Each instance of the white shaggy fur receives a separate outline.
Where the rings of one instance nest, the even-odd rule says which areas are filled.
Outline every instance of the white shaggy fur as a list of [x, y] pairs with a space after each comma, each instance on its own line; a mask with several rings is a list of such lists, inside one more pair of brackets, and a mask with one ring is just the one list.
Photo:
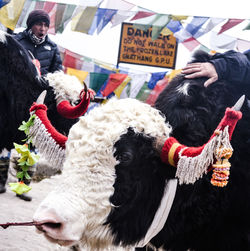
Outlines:
[[111, 100], [106, 104], [92, 110], [71, 128], [66, 146], [66, 159], [64, 166], [62, 182], [42, 203], [35, 214], [34, 220], [39, 221], [51, 220], [63, 222], [63, 227], [61, 233], [56, 233], [51, 230], [46, 234], [55, 239], [81, 241], [82, 243], [91, 247], [89, 250], [94, 250], [98, 249], [103, 250], [112, 243], [113, 237], [109, 230], [108, 226], [103, 224], [111, 210], [112, 206], [109, 200], [114, 191], [113, 185], [115, 181], [115, 165], [119, 162], [113, 157], [115, 141], [119, 140], [121, 135], [127, 132], [128, 127], [133, 127], [136, 132], [142, 132], [151, 136], [168, 137], [171, 131], [171, 127], [165, 123], [164, 119], [157, 110], [146, 104], [134, 99], [122, 99], [120, 100]]
[[184, 95], [188, 96], [189, 95], [188, 92], [189, 87], [190, 83], [188, 82], [186, 82], [182, 87], [181, 85], [178, 89], [177, 87], [177, 92], [182, 93]]
[[81, 83], [75, 76], [64, 74], [64, 72], [62, 71], [58, 71], [53, 73], [49, 73], [44, 77], [49, 81], [49, 85], [54, 88], [54, 92], [56, 96], [56, 99], [58, 103], [62, 101], [63, 100], [67, 100], [72, 103], [73, 103], [78, 100], [79, 100], [79, 95], [82, 89], [83, 89], [83, 85]]
[[0, 31], [0, 42], [2, 43], [6, 43], [6, 37], [7, 33], [1, 30]]

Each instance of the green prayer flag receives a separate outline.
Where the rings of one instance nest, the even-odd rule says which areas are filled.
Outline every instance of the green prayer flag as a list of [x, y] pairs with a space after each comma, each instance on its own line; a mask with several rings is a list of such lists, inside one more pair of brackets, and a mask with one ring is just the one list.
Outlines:
[[95, 91], [97, 93], [100, 89], [106, 80], [108, 79], [109, 75], [110, 74], [102, 73], [90, 72], [90, 80], [89, 87]]
[[161, 14], [157, 14], [155, 19], [152, 23], [152, 40], [153, 40], [157, 39], [162, 30], [163, 30], [170, 20], [169, 15]]
[[199, 49], [208, 53], [211, 51], [209, 48], [203, 45], [200, 45]]
[[57, 31], [60, 26], [62, 22], [63, 16], [66, 8], [66, 4], [62, 4], [58, 3], [57, 6], [55, 20], [55, 32], [57, 32]]
[[248, 25], [242, 30], [250, 30], [250, 23], [246, 24]]
[[73, 13], [76, 7], [76, 5], [67, 4], [65, 9], [64, 10], [64, 11], [61, 22], [58, 26], [58, 28], [56, 25], [55, 30], [58, 33], [62, 33], [64, 30], [65, 23], [70, 20], [71, 20]]
[[152, 90], [148, 88], [148, 84], [149, 83], [145, 82], [139, 92], [136, 97], [136, 99], [141, 101], [144, 102], [146, 101]]

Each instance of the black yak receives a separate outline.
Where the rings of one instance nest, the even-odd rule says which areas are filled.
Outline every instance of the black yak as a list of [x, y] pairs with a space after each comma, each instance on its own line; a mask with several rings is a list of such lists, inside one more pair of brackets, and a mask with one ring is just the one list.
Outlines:
[[242, 109], [242, 119], [238, 122], [232, 138], [233, 155], [230, 159], [231, 169], [228, 183], [224, 188], [211, 185], [211, 172], [205, 173], [192, 184], [177, 184], [176, 168], [164, 163], [160, 157], [156, 139], [169, 139], [173, 136], [186, 145], [200, 146], [207, 142], [214, 131], [219, 135], [217, 127], [227, 107], [232, 107], [242, 94], [249, 95], [246, 87], [220, 81], [206, 88], [202, 85], [206, 79], [187, 80], [180, 74], [163, 91], [157, 100], [155, 108], [133, 99], [111, 100], [106, 104], [94, 109], [71, 128], [66, 144], [66, 158], [63, 168], [63, 180], [44, 200], [35, 213], [34, 218], [38, 229], [42, 231], [49, 240], [65, 245], [73, 245], [78, 242], [86, 245], [88, 250], [105, 250], [110, 244], [130, 248], [141, 247], [150, 241], [154, 247], [172, 251], [176, 250], [221, 251], [250, 250], [250, 196], [249, 145], [250, 131], [249, 127], [250, 117], [249, 108], [245, 99]]
[[[56, 107], [56, 97], [61, 96], [61, 98], [68, 98], [73, 102], [77, 102], [79, 98], [76, 94], [76, 90], [74, 90], [74, 86], [70, 89], [66, 90], [70, 87], [62, 82], [65, 81], [69, 81], [63, 73], [48, 74], [48, 77], [39, 77], [36, 68], [26, 50], [11, 36], [4, 32], [0, 31], [0, 51], [1, 55], [0, 60], [0, 102], [1, 106], [0, 119], [0, 150], [4, 148], [10, 149], [13, 148], [13, 141], [18, 142], [26, 136], [16, 129], [21, 125], [22, 121], [26, 121], [29, 117], [29, 112], [28, 110], [32, 103], [35, 102], [39, 95], [43, 90], [47, 90], [47, 94], [45, 102], [48, 108], [48, 115], [51, 121], [60, 132], [67, 134], [71, 126], [78, 120], [67, 119], [58, 114]], [[82, 88], [81, 86], [79, 90], [79, 84], [72, 77], [71, 81], [80, 92]], [[57, 86], [57, 82], [61, 82], [61, 86]], [[64, 86], [65, 89], [59, 90]]]
[[[169, 219], [166, 225], [166, 231], [154, 239], [154, 243], [161, 244], [161, 240], [165, 232], [166, 236], [165, 242], [167, 248], [173, 250], [222, 250], [228, 251], [239, 250], [250, 250], [250, 172], [249, 165], [250, 157], [249, 153], [250, 141], [250, 111], [248, 99], [250, 99], [250, 80], [248, 85], [220, 80], [206, 88], [203, 85], [205, 78], [187, 80], [183, 75], [178, 75], [171, 82], [162, 92], [159, 96], [156, 102], [155, 107], [161, 111], [166, 117], [166, 121], [172, 125], [172, 135], [183, 144], [189, 146], [199, 146], [205, 144], [224, 113], [226, 107], [232, 107], [237, 100], [244, 94], [247, 98], [241, 110], [243, 115], [236, 128], [232, 137], [231, 143], [234, 150], [230, 159], [231, 167], [228, 185], [223, 188], [218, 188], [211, 185], [210, 182], [212, 172], [210, 172], [201, 179], [192, 185], [182, 185], [178, 186], [175, 199]], [[209, 60], [209, 55], [202, 52], [197, 52], [194, 56], [194, 62], [205, 62]]]
[[[0, 153], [5, 147], [8, 151], [13, 148], [13, 142], [21, 144], [26, 137], [24, 133], [17, 128], [22, 124], [22, 121], [27, 121], [29, 117], [29, 109], [32, 103], [35, 102], [38, 97], [43, 90], [47, 90], [47, 94], [45, 102], [48, 108], [48, 115], [51, 121], [58, 131], [66, 135], [73, 124], [76, 123], [77, 119], [67, 119], [57, 112], [57, 103], [59, 103], [65, 99], [73, 104], [79, 102], [80, 93], [83, 88], [82, 84], [74, 77], [67, 75], [62, 72], [50, 73], [45, 76], [41, 77], [38, 72], [26, 50], [10, 35], [0, 30], [0, 87]], [[7, 163], [0, 171], [0, 192], [6, 191], [3, 187], [6, 181]]]

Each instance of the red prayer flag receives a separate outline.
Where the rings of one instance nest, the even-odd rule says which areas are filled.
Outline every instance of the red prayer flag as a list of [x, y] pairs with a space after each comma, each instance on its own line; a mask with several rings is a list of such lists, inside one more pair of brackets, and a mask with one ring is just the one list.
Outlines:
[[182, 42], [182, 44], [190, 51], [192, 51], [199, 45], [201, 44], [193, 37], [191, 37], [189, 38]]
[[164, 79], [159, 80], [150, 94], [146, 100], [146, 103], [151, 105], [153, 106], [158, 96], [167, 85], [169, 81], [167, 77], [162, 78]]
[[83, 62], [81, 59], [81, 56], [70, 51], [66, 49], [65, 48], [65, 52], [63, 61], [63, 65], [64, 67], [68, 67], [76, 69], [81, 69]]
[[50, 18], [50, 26], [48, 32], [50, 34], [55, 34], [55, 18], [57, 6], [57, 3], [51, 2], [45, 2], [43, 8], [43, 10], [47, 12], [49, 14]]
[[106, 97], [110, 94], [125, 80], [127, 76], [127, 74], [113, 73], [109, 76], [108, 82], [105, 89], [102, 91], [101, 92], [104, 97]]
[[154, 15], [155, 15], [155, 13], [142, 11], [138, 11], [136, 15], [129, 21], [131, 21], [147, 17]]
[[221, 28], [221, 29], [218, 34], [220, 34], [229, 29], [235, 26], [245, 20], [243, 19], [229, 19]]
[[56, 4], [57, 3], [51, 2], [45, 2], [43, 8], [43, 10], [49, 13], [51, 12]]

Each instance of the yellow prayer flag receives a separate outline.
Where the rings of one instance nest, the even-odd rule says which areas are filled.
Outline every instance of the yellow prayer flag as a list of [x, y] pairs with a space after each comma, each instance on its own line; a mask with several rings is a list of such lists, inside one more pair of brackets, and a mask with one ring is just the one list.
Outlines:
[[113, 66], [106, 64], [102, 62], [97, 62], [99, 61], [95, 60], [95, 63], [101, 67], [111, 71], [116, 71], [118, 74], [119, 70], [119, 69], [113, 67]]
[[164, 27], [161, 32], [162, 35], [165, 36], [172, 35], [173, 33], [171, 30], [166, 27]]
[[179, 21], [184, 20], [188, 18], [188, 16], [178, 15], [171, 15], [171, 19], [177, 21]]
[[72, 75], [77, 77], [82, 84], [86, 78], [88, 74], [88, 72], [80, 70], [75, 69], [73, 68], [67, 67], [67, 71], [65, 72], [69, 75]]
[[15, 28], [22, 11], [25, 1], [26, 0], [12, 0], [12, 1], [0, 9], [0, 22], [6, 27], [12, 30], [16, 29]]
[[114, 90], [114, 92], [118, 99], [119, 97], [120, 99], [120, 96], [122, 92], [125, 87], [131, 80], [131, 79], [130, 77], [126, 77], [124, 81]]
[[80, 32], [84, 33], [88, 33], [89, 30], [92, 24], [93, 20], [95, 16], [96, 10], [97, 12], [98, 7], [86, 7], [83, 11], [77, 14], [72, 20], [71, 26], [71, 30]]
[[72, 18], [71, 25], [71, 30], [75, 31], [76, 26], [79, 21], [82, 14], [82, 12], [79, 12], [77, 15]]
[[181, 73], [181, 69], [177, 69], [179, 70], [172, 70], [170, 74], [168, 76], [170, 82], [177, 74]]

